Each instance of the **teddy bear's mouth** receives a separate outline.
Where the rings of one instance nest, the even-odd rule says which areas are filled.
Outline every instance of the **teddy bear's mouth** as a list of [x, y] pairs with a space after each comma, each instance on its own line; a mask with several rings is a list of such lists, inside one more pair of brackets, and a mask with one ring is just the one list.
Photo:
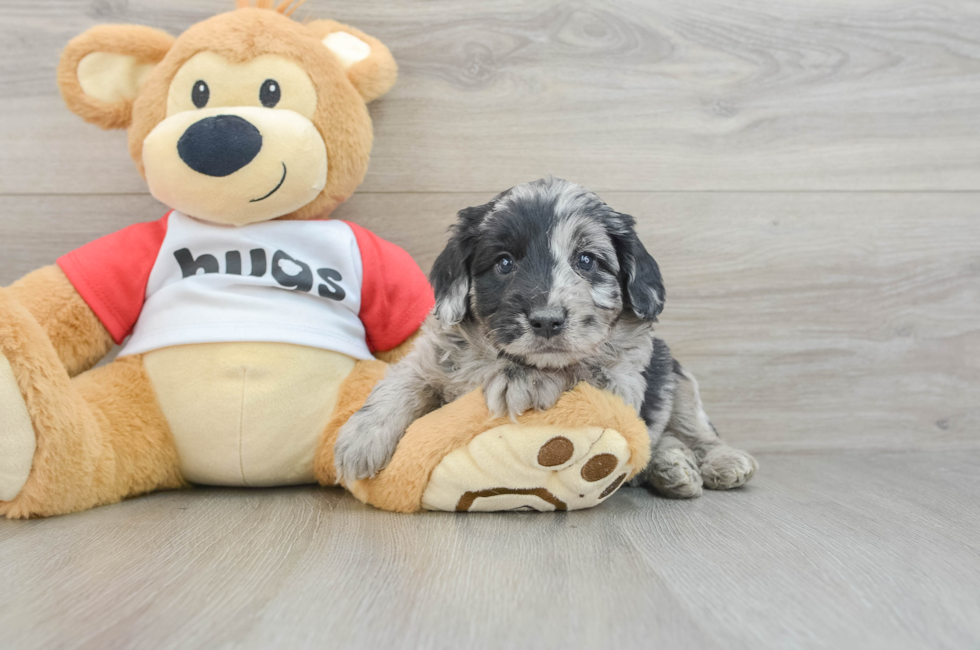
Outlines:
[[249, 202], [258, 202], [267, 199], [280, 189], [284, 182], [286, 177], [287, 171], [286, 164], [282, 162], [283, 173], [281, 178], [278, 184], [268, 193], [262, 197], [250, 200]]

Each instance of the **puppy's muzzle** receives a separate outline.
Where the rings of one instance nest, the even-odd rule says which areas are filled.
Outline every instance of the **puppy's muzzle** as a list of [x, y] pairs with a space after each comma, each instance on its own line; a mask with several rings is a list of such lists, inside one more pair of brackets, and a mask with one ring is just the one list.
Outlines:
[[557, 307], [533, 308], [527, 316], [530, 325], [535, 336], [549, 339], [560, 334], [565, 330], [567, 317], [564, 309]]

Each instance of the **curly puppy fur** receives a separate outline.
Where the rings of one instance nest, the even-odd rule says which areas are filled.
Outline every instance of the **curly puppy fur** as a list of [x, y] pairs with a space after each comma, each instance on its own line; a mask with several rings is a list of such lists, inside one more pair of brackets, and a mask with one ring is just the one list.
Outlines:
[[447, 247], [432, 266], [431, 279], [438, 302], [413, 350], [375, 387], [364, 407], [341, 429], [334, 455], [338, 473], [345, 481], [373, 476], [389, 462], [398, 442], [412, 421], [480, 387], [492, 414], [515, 417], [528, 409], [548, 410], [564, 392], [583, 381], [616, 394], [636, 409], [647, 425], [652, 443], [652, 461], [633, 483], [646, 485], [670, 497], [700, 496], [702, 487], [724, 490], [744, 484], [758, 467], [749, 454], [724, 445], [701, 407], [696, 380], [673, 359], [666, 344], [654, 335], [653, 325], [664, 307], [665, 293], [658, 265], [638, 238], [633, 217], [613, 210], [591, 191], [565, 180], [549, 178], [513, 187], [486, 204], [462, 210]]

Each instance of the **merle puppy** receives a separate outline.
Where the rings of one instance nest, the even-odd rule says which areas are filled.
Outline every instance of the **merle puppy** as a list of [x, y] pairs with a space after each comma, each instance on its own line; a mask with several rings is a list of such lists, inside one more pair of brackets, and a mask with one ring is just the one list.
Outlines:
[[410, 353], [374, 388], [365, 405], [340, 431], [335, 449], [338, 476], [348, 481], [373, 476], [388, 463], [400, 438], [414, 420], [479, 387], [492, 414], [516, 416], [527, 409], [549, 409], [565, 391], [582, 381], [613, 392], [634, 407], [647, 424], [653, 447], [650, 465], [633, 481], [672, 497], [700, 496], [702, 488], [729, 489], [746, 483], [758, 466], [748, 453], [730, 447], [721, 440], [702, 408], [696, 380], [673, 359], [665, 342], [654, 336], [653, 325], [664, 306], [664, 289], [658, 265], [638, 239], [631, 216], [614, 211], [589, 190], [564, 180], [549, 178], [513, 187], [484, 205], [461, 210], [447, 247], [435, 262], [430, 276], [438, 302]]

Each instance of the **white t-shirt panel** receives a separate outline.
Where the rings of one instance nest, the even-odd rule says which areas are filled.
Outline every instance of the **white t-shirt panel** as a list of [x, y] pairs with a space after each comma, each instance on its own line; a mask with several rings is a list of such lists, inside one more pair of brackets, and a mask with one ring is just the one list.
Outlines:
[[289, 343], [336, 351], [358, 359], [372, 359], [360, 317], [363, 268], [356, 238], [350, 226], [342, 221], [274, 221], [239, 227], [214, 224], [196, 220], [175, 211], [170, 214], [165, 236], [147, 282], [143, 307], [130, 338], [125, 343], [120, 355], [139, 354], [170, 346], [203, 343], [245, 341]]

